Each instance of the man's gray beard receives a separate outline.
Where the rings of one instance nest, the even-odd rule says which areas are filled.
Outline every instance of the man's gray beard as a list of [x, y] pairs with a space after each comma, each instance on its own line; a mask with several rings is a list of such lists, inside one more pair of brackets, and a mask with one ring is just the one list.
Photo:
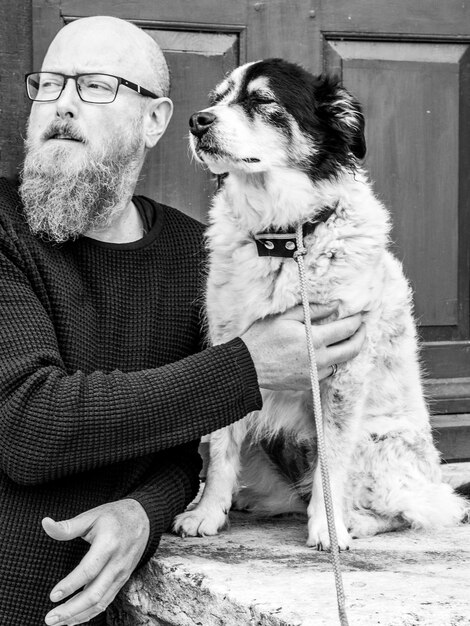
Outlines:
[[69, 146], [38, 145], [28, 137], [26, 141], [26, 154], [22, 174], [20, 192], [24, 205], [25, 215], [32, 232], [58, 243], [81, 236], [91, 229], [102, 229], [109, 225], [115, 216], [131, 200], [141, 162], [142, 146], [137, 133], [133, 128], [132, 137], [121, 137], [119, 143], [114, 142], [95, 155], [86, 149], [83, 159], [70, 158]]

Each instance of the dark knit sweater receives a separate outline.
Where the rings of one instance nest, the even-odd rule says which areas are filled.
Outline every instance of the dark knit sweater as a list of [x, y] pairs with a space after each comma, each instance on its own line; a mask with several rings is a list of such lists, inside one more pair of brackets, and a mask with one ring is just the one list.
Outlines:
[[[162, 534], [197, 492], [200, 466], [196, 440], [202, 435], [236, 421], [262, 404], [250, 354], [240, 339], [201, 351], [201, 290], [204, 263], [203, 226], [172, 208], [153, 203], [158, 219], [142, 240], [129, 244], [106, 244], [86, 237], [60, 245], [44, 242], [29, 233], [15, 189], [1, 180], [0, 191], [0, 625], [31, 626], [42, 624], [46, 613], [54, 606], [47, 597], [53, 586], [74, 568], [89, 547], [82, 539], [58, 543], [45, 535], [39, 522], [45, 515], [61, 520], [106, 502], [129, 496], [139, 501], [147, 511], [151, 528], [150, 539], [142, 563], [154, 553]], [[89, 623], [102, 624], [103, 617]]]

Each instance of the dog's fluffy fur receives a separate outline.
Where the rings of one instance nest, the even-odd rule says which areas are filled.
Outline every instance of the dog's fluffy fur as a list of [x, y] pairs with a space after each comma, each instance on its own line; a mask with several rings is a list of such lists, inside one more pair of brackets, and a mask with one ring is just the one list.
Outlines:
[[[300, 302], [297, 264], [291, 259], [258, 257], [253, 235], [268, 229], [294, 229], [295, 223], [312, 221], [326, 207], [336, 207], [334, 214], [305, 239], [309, 300], [318, 303], [340, 302], [340, 316], [366, 310], [367, 341], [358, 357], [339, 367], [336, 375], [321, 382], [326, 441], [339, 544], [342, 549], [348, 547], [351, 537], [369, 535], [406, 526], [424, 528], [457, 523], [464, 515], [467, 502], [441, 481], [440, 458], [433, 444], [428, 411], [422, 392], [410, 288], [399, 261], [387, 250], [390, 225], [388, 212], [375, 196], [360, 163], [365, 154], [364, 122], [359, 103], [334, 79], [324, 76], [314, 77], [300, 67], [276, 58], [240, 66], [213, 91], [210, 107], [192, 117], [192, 143], [193, 154], [216, 174], [228, 174], [213, 202], [208, 233], [210, 265], [207, 289], [207, 311], [211, 341], [217, 345], [243, 333], [257, 319], [285, 311]], [[211, 435], [209, 469], [204, 493], [197, 507], [176, 517], [174, 529], [184, 535], [213, 535], [223, 526], [234, 495], [238, 506], [270, 513], [306, 510], [297, 490], [277, 472], [257, 441], [280, 433], [293, 439], [299, 447], [315, 439], [310, 392], [265, 391], [263, 410]], [[308, 545], [328, 549], [329, 541], [319, 469], [312, 464], [301, 483], [312, 493], [308, 507]]]

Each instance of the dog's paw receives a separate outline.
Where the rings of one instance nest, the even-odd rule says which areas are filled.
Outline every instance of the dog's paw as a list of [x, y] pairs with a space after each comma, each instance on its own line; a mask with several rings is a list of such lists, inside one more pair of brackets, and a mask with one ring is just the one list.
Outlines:
[[182, 537], [195, 536], [210, 536], [215, 535], [227, 524], [227, 514], [222, 511], [212, 512], [208, 512], [204, 507], [196, 506], [193, 510], [187, 511], [176, 516], [173, 526], [173, 531]]
[[[320, 551], [329, 551], [331, 547], [330, 539], [326, 520], [319, 523], [309, 520], [308, 531], [307, 546], [315, 548]], [[338, 544], [340, 550], [349, 550], [351, 541], [351, 537], [342, 521], [336, 521], [336, 532]]]

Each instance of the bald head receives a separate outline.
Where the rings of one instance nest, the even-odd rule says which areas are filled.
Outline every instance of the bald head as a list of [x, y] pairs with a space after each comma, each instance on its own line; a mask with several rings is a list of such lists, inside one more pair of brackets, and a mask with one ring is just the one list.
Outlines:
[[73, 59], [74, 66], [69, 73], [99, 72], [118, 75], [137, 83], [159, 95], [167, 96], [169, 92], [169, 74], [166, 62], [160, 48], [150, 35], [129, 22], [114, 17], [104, 16], [95, 16], [80, 19], [70, 23], [60, 30], [50, 45], [43, 63], [43, 70], [54, 71]]

